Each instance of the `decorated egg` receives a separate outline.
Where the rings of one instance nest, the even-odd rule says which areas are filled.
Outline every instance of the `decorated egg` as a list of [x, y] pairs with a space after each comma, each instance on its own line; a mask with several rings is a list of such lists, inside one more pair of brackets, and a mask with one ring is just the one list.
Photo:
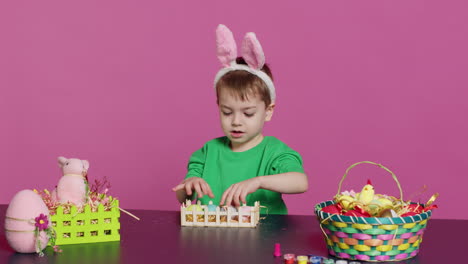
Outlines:
[[199, 204], [201, 203], [196, 203], [198, 204], [192, 204], [187, 207], [186, 211], [203, 211], [203, 209], [201, 205]]
[[233, 213], [237, 213], [237, 208], [233, 206], [229, 206], [228, 209], [228, 211], [232, 214]]
[[239, 212], [243, 214], [250, 214], [252, 210], [252, 207], [250, 206], [246, 206], [245, 204], [239, 208]]
[[222, 212], [226, 212], [229, 211], [232, 215], [232, 213], [236, 213], [237, 211], [236, 207], [232, 206], [224, 206], [220, 208], [222, 209], [221, 210]]
[[209, 200], [209, 204], [207, 206], [208, 211], [211, 212], [216, 212], [217, 205], [216, 207], [211, 200], [210, 202]]
[[31, 190], [22, 190], [13, 197], [6, 211], [5, 228], [5, 233], [7, 241], [14, 250], [21, 253], [31, 253], [43, 250], [47, 245], [49, 239], [45, 230], [39, 231], [36, 238], [35, 231], [37, 227], [40, 230], [49, 226], [49, 210], [39, 195]]
[[242, 222], [246, 223], [250, 222], [251, 215], [250, 217], [250, 215], [252, 211], [253, 210], [251, 206], [246, 206], [245, 204], [239, 208], [239, 212], [242, 216]]
[[386, 209], [382, 209], [384, 210], [380, 211], [378, 217], [398, 217], [398, 214], [392, 209], [388, 208]]

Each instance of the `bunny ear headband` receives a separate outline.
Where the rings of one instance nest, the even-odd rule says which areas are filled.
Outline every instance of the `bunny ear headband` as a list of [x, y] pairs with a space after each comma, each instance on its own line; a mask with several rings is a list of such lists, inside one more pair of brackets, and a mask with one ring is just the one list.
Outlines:
[[255, 75], [261, 79], [265, 83], [269, 90], [272, 102], [274, 102], [276, 97], [274, 84], [270, 77], [266, 73], [261, 70], [265, 63], [265, 56], [262, 48], [254, 33], [250, 32], [245, 35], [242, 45], [242, 56], [248, 65], [240, 64], [236, 64], [237, 52], [237, 47], [232, 32], [224, 25], [220, 24], [217, 28], [216, 33], [217, 56], [223, 66], [223, 68], [216, 74], [214, 83], [215, 87], [221, 77], [229, 72], [239, 70], [243, 70]]

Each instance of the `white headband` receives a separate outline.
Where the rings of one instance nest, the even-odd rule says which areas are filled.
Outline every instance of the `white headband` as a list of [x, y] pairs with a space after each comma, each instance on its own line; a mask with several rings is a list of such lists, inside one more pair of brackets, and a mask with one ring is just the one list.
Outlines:
[[239, 70], [246, 71], [259, 77], [266, 85], [270, 93], [271, 101], [275, 102], [276, 97], [275, 88], [272, 80], [265, 72], [261, 71], [265, 63], [265, 56], [262, 48], [254, 33], [251, 32], [246, 34], [242, 44], [242, 56], [248, 65], [236, 64], [237, 52], [237, 47], [232, 32], [224, 25], [220, 24], [216, 31], [217, 55], [218, 58], [224, 67], [218, 71], [215, 77], [214, 84], [215, 87], [220, 78], [229, 72]]

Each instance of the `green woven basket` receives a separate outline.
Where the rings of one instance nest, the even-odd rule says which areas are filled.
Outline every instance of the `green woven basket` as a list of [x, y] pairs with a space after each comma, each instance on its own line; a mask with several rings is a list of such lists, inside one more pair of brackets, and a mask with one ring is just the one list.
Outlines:
[[120, 241], [120, 224], [119, 220], [120, 216], [119, 203], [118, 199], [113, 199], [111, 210], [105, 210], [102, 204], [98, 206], [97, 211], [93, 212], [89, 205], [85, 205], [83, 212], [77, 213], [77, 208], [72, 206], [69, 213], [64, 213], [63, 207], [59, 206], [57, 209], [56, 214], [50, 216], [50, 220], [56, 233], [56, 238], [55, 245], [62, 245], [86, 243]]
[[[375, 262], [386, 261], [397, 261], [411, 258], [417, 255], [427, 223], [432, 214], [431, 210], [413, 216], [401, 217], [363, 217], [347, 216], [323, 212], [321, 209], [336, 202], [331, 200], [320, 203], [315, 206], [315, 211], [325, 238], [326, 244], [330, 255], [345, 259]], [[363, 161], [351, 165], [346, 171], [339, 185], [338, 194], [340, 193], [342, 183], [351, 168], [364, 163], [372, 164], [380, 167], [391, 173], [400, 190], [400, 199], [402, 200], [403, 195], [401, 187], [396, 177], [391, 171], [380, 164], [368, 161]]]

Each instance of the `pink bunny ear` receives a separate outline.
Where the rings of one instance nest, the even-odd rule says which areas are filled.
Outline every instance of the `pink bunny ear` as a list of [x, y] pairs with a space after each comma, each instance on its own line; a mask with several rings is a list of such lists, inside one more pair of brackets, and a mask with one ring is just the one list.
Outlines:
[[259, 42], [256, 37], [255, 33], [251, 32], [246, 34], [242, 44], [242, 56], [249, 66], [254, 69], [259, 70], [264, 66], [265, 62], [265, 58], [263, 50]]
[[67, 162], [67, 158], [66, 158], [62, 156], [58, 157], [58, 163], [60, 168], [62, 168], [65, 163]]
[[225, 25], [219, 24], [216, 30], [217, 56], [223, 66], [228, 67], [230, 66], [231, 62], [235, 60], [237, 56], [237, 47], [234, 39], [233, 34]]

